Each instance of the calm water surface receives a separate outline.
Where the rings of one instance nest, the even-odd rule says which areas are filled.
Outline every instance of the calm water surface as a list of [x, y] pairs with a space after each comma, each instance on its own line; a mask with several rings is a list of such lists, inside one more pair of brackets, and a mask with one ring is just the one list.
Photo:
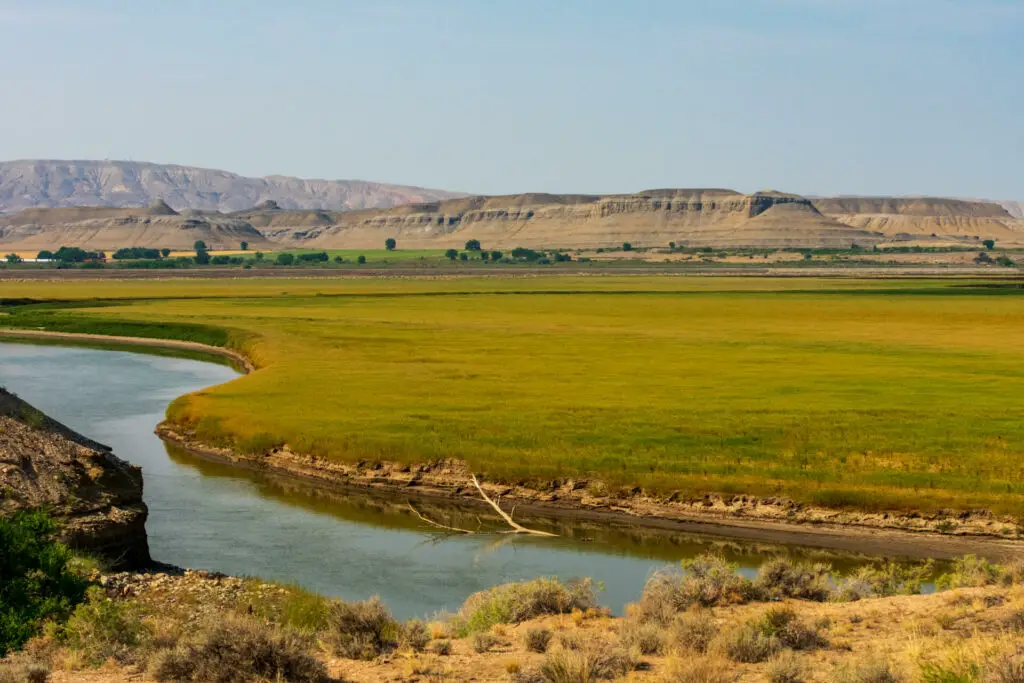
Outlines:
[[[147, 529], [153, 558], [176, 565], [297, 583], [325, 594], [353, 600], [378, 595], [403, 619], [457, 608], [470, 593], [500, 583], [545, 575], [565, 578], [588, 575], [605, 586], [601, 602], [617, 611], [637, 598], [650, 573], [711, 549], [719, 550], [751, 571], [768, 557], [778, 554], [820, 556], [840, 567], [863, 563], [867, 558], [826, 555], [821, 551], [756, 545], [697, 535], [545, 519], [528, 520], [536, 527], [556, 529], [562, 536], [554, 539], [483, 536], [444, 536], [417, 521], [403, 501], [313, 490], [285, 478], [272, 477], [205, 462], [164, 443], [153, 434], [169, 402], [180, 395], [233, 379], [236, 371], [222, 365], [174, 357], [59, 346], [0, 344], [0, 382], [46, 413], [87, 436], [113, 447], [115, 454], [143, 468], [146, 500], [150, 513]], [[478, 509], [422, 507], [431, 516], [463, 526], [477, 526]]]

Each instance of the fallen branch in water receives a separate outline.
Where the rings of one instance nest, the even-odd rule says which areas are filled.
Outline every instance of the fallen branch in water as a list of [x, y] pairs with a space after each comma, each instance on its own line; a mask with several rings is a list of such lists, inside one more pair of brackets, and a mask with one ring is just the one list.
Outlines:
[[[481, 533], [512, 534], [524, 534], [548, 537], [554, 537], [558, 534], [527, 528], [515, 522], [511, 515], [503, 511], [500, 506], [485, 493], [475, 475], [471, 475], [473, 483], [483, 500], [490, 505], [511, 528], [507, 530]], [[411, 502], [407, 502], [409, 508], [420, 520], [430, 525], [453, 533], [466, 534], [474, 534], [478, 531], [445, 525], [430, 519], [418, 511]], [[513, 515], [515, 510], [513, 506]]]

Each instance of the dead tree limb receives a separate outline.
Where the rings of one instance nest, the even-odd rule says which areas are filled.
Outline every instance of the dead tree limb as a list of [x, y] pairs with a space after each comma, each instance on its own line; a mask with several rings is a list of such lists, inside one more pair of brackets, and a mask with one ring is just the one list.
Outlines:
[[[554, 537], [558, 534], [527, 528], [514, 521], [511, 515], [503, 511], [499, 505], [484, 492], [475, 475], [471, 475], [472, 481], [483, 500], [490, 505], [512, 529], [492, 532], [491, 533], [510, 535], [515, 534], [524, 534], [548, 537]], [[463, 534], [487, 533], [445, 525], [430, 519], [418, 511], [409, 501], [408, 508], [422, 521], [430, 525], [452, 533]], [[513, 506], [513, 514], [515, 509]]]

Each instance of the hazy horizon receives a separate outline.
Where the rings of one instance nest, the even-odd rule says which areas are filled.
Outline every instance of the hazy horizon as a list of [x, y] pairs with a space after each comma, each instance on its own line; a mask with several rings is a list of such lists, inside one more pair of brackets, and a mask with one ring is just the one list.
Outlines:
[[811, 195], [957, 196], [1004, 200], [1023, 200], [1024, 90], [1014, 85], [1024, 62], [1024, 3], [1007, 0], [793, 0], [649, 1], [477, 2], [466, 0], [271, 3], [265, 0], [152, 4], [99, 0], [85, 10], [68, 0], [0, 1], [0, 39], [13, 59], [0, 78], [3, 95], [1, 159], [120, 160], [215, 168], [247, 176], [285, 175], [311, 179], [355, 179], [478, 194], [535, 192], [622, 193], [662, 187], [723, 187], [745, 192], [768, 189]]

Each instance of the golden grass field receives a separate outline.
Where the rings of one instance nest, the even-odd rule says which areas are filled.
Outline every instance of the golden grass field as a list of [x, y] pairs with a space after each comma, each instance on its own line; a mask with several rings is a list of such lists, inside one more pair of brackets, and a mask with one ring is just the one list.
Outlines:
[[1024, 291], [961, 281], [935, 281], [536, 276], [519, 278], [328, 280], [4, 282], [2, 296], [74, 301], [74, 307], [9, 306], [0, 326], [192, 339], [240, 348], [260, 366], [258, 372], [178, 400], [168, 409], [171, 420], [194, 424], [205, 439], [232, 442], [246, 450], [286, 443], [295, 450], [333, 459], [420, 462], [443, 457], [465, 458], [476, 472], [514, 482], [585, 476], [660, 492], [782, 494], [805, 502], [870, 509], [988, 508], [1024, 519]]

